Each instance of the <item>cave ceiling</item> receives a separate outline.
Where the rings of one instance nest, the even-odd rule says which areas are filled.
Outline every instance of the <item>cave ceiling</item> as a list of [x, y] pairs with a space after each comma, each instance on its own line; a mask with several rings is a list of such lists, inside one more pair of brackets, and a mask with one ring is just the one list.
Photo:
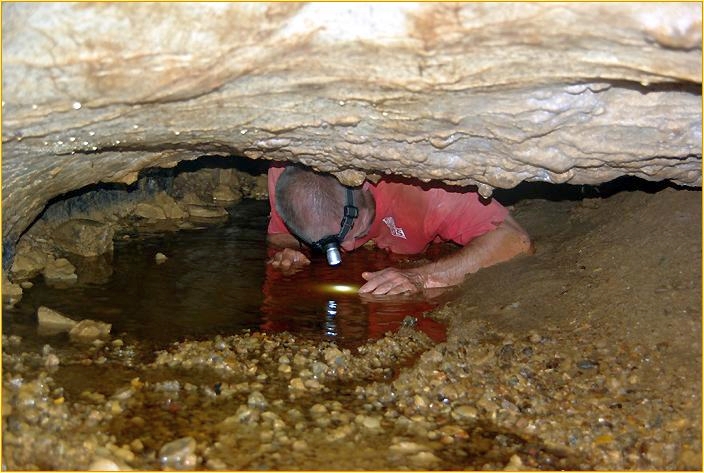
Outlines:
[[299, 162], [336, 175], [346, 184], [359, 184], [367, 175], [396, 174], [460, 185], [475, 185], [483, 195], [527, 181], [594, 185], [625, 175], [701, 187], [701, 3], [469, 3], [2, 3], [2, 152], [3, 242], [14, 241], [52, 198], [97, 182], [134, 182], [145, 167], [168, 167], [206, 154]]

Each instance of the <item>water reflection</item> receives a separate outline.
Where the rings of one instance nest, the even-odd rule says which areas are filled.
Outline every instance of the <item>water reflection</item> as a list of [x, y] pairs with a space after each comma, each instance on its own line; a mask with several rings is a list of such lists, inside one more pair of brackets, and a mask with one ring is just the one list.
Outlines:
[[[62, 312], [77, 320], [89, 318], [113, 324], [112, 336], [126, 337], [161, 346], [176, 341], [237, 333], [243, 330], [288, 331], [310, 339], [334, 341], [345, 347], [357, 346], [397, 328], [406, 316], [419, 317], [419, 327], [437, 340], [443, 340], [445, 330], [441, 324], [423, 317], [423, 313], [438, 304], [420, 296], [392, 300], [361, 298], [356, 292], [363, 282], [362, 271], [380, 269], [394, 263], [391, 256], [379, 251], [360, 249], [346, 256], [343, 265], [331, 267], [316, 258], [311, 265], [295, 275], [287, 276], [265, 264], [272, 251], [265, 244], [268, 204], [260, 201], [244, 201], [231, 209], [231, 219], [227, 223], [198, 230], [154, 234], [116, 241], [113, 258], [92, 265], [85, 261], [78, 263], [79, 282], [65, 289], [47, 286], [40, 276], [34, 280], [35, 287], [25, 292], [22, 300], [15, 308], [3, 311], [3, 333], [37, 337], [36, 314], [38, 307], [43, 305]], [[165, 263], [157, 265], [153, 257], [159, 251], [169, 256]], [[39, 337], [38, 344], [50, 341]]]
[[325, 336], [333, 339], [337, 337], [337, 330], [336, 325], [335, 318], [337, 314], [337, 304], [334, 300], [329, 300], [327, 306], [327, 311], [325, 327]]
[[[360, 275], [365, 271], [376, 271], [397, 263], [393, 255], [389, 255], [382, 251], [362, 248], [346, 255], [343, 264], [336, 266], [328, 266], [321, 256], [312, 256], [312, 264], [291, 275], [286, 275], [267, 265], [263, 289], [264, 297], [262, 312], [264, 319], [262, 330], [304, 332], [310, 337], [336, 341], [340, 346], [353, 347], [372, 339], [381, 338], [386, 332], [396, 330], [407, 316], [418, 318], [418, 327], [438, 342], [445, 339], [445, 326], [422, 315], [439, 304], [439, 300], [429, 298], [423, 295], [384, 297], [366, 295], [360, 296], [357, 291], [365, 281]], [[273, 255], [274, 249], [269, 249], [269, 256]]]

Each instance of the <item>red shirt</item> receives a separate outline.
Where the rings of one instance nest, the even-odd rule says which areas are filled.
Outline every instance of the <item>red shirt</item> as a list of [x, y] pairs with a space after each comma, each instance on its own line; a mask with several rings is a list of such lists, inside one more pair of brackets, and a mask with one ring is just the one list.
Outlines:
[[[493, 199], [487, 203], [480, 201], [480, 196], [475, 192], [453, 192], [438, 188], [430, 188], [425, 190], [420, 187], [403, 183], [389, 182], [382, 179], [376, 184], [366, 181], [363, 187], [372, 193], [376, 203], [376, 215], [369, 231], [363, 238], [355, 240], [355, 249], [372, 239], [378, 247], [397, 254], [421, 254], [431, 242], [451, 241], [464, 246], [473, 239], [494, 229], [508, 216], [508, 210]], [[272, 166], [269, 170], [268, 177], [269, 200], [271, 205], [271, 213], [268, 234], [290, 233], [275, 209], [275, 184], [285, 167]]]

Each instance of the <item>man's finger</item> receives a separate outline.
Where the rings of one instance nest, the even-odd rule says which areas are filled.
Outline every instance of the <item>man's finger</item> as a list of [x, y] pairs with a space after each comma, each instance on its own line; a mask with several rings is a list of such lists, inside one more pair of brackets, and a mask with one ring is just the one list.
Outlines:
[[381, 271], [374, 273], [365, 273], [370, 276], [366, 279], [369, 281], [360, 288], [359, 292], [370, 292], [377, 295], [386, 293], [394, 285], [393, 280], [393, 275], [389, 275], [388, 273], [382, 273]]
[[375, 290], [383, 281], [377, 278], [370, 278], [372, 279], [368, 279], [368, 282], [361, 286], [358, 292], [363, 293], [371, 293], [375, 291]]
[[392, 281], [388, 281], [384, 283], [377, 286], [375, 290], [374, 289], [373, 294], [379, 295], [388, 294], [389, 292], [395, 285]]

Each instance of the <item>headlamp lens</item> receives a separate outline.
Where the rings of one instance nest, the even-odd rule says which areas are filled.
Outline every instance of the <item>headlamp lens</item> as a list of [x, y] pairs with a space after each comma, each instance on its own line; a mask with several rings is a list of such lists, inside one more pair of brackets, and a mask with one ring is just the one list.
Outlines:
[[341, 263], [341, 256], [339, 248], [336, 242], [331, 242], [326, 244], [324, 248], [328, 264], [331, 266], [335, 266]]

